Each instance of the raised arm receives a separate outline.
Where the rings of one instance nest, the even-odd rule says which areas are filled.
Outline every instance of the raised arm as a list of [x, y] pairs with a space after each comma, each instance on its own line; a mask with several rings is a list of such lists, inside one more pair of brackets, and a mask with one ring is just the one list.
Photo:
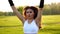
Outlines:
[[38, 11], [39, 9], [37, 16], [37, 18], [35, 19], [39, 27], [41, 28], [41, 21], [42, 13], [44, 5], [44, 0], [41, 0], [40, 3], [39, 7]]
[[17, 9], [16, 9], [12, 0], [8, 0], [9, 3], [13, 11], [22, 22], [26, 21], [25, 20], [23, 16], [19, 13]]

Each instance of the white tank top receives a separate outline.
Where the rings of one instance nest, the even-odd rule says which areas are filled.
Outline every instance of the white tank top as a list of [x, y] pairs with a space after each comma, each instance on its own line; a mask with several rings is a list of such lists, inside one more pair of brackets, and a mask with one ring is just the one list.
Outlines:
[[38, 29], [39, 29], [34, 19], [29, 25], [28, 21], [27, 19], [24, 23], [24, 26], [23, 30], [24, 28], [24, 33], [38, 33]]

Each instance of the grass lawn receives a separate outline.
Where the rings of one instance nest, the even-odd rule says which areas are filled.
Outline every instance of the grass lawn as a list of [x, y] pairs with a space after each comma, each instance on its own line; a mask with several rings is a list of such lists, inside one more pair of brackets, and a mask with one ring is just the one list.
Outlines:
[[[0, 34], [23, 34], [23, 26], [20, 20], [15, 16], [0, 16]], [[42, 28], [43, 29], [39, 30], [38, 34], [60, 34], [60, 15], [46, 15], [42, 16]]]

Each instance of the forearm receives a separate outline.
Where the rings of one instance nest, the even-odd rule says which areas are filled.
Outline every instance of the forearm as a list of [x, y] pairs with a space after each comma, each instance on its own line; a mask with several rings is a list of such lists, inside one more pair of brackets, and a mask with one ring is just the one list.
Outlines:
[[14, 7], [16, 6], [11, 6], [11, 7], [13, 11], [18, 17], [21, 16], [20, 12]]
[[40, 27], [39, 25], [40, 29], [42, 26], [41, 22], [42, 20], [42, 15], [44, 4], [44, 0], [41, 0], [40, 2], [38, 14], [38, 18], [40, 18], [40, 24], [39, 22]]
[[14, 5], [13, 1], [12, 0], [8, 0], [9, 3], [13, 11], [20, 20], [24, 22], [24, 18], [20, 13], [19, 11], [18, 13], [18, 11]]
[[43, 10], [39, 10], [41, 9], [39, 7], [38, 17], [40, 24], [39, 22], [40, 26], [41, 26], [42, 14]]
[[40, 15], [41, 17], [43, 9], [44, 5], [44, 0], [41, 0], [39, 6], [38, 13], [38, 17]]
[[17, 9], [13, 6], [11, 6], [11, 7], [13, 11], [20, 20], [24, 22], [24, 18]]
[[41, 18], [44, 5], [44, 0], [41, 0], [39, 6], [38, 13], [38, 17]]
[[19, 17], [18, 15], [20, 15], [20, 14], [17, 9], [16, 9], [12, 0], [8, 0], [9, 3], [14, 13]]
[[43, 9], [39, 8], [38, 11], [39, 9], [38, 14], [37, 16], [39, 20], [41, 20], [41, 16], [42, 16]]

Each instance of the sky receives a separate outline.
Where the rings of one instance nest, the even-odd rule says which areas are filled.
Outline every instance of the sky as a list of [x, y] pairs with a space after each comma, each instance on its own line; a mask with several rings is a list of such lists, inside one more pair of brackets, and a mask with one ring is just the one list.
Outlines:
[[[13, 0], [13, 1], [16, 7], [17, 5], [17, 7], [20, 6], [32, 6], [39, 5], [40, 0], [36, 1], [38, 0]], [[12, 11], [12, 10], [8, 2], [8, 0], [0, 0], [0, 11], [6, 12], [5, 11], [7, 12], [10, 11]], [[47, 4], [56, 3], [60, 2], [60, 0], [43, 0], [45, 1], [44, 4]]]

